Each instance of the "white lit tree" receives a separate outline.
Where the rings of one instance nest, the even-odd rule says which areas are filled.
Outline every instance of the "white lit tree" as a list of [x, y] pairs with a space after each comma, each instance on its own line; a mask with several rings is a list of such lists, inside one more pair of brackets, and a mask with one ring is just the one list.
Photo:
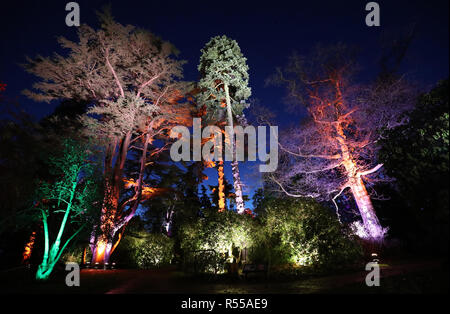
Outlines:
[[[77, 43], [59, 37], [59, 44], [68, 51], [65, 56], [56, 54], [46, 58], [39, 56], [34, 59], [28, 59], [27, 70], [42, 80], [32, 85], [38, 92], [24, 91], [27, 96], [39, 101], [47, 101], [66, 99], [80, 99], [89, 101], [92, 105], [83, 120], [86, 127], [85, 134], [97, 140], [104, 148], [104, 193], [101, 218], [92, 235], [91, 248], [93, 255], [93, 262], [107, 263], [111, 254], [121, 239], [125, 227], [135, 213], [139, 202], [151, 196], [156, 190], [144, 184], [143, 175], [145, 167], [149, 165], [148, 159], [161, 151], [161, 147], [151, 146], [157, 136], [163, 136], [172, 124], [189, 123], [190, 112], [185, 105], [180, 103], [186, 85], [178, 80], [182, 77], [182, 62], [175, 58], [177, 51], [170, 43], [162, 40], [151, 33], [128, 25], [124, 26], [114, 21], [108, 10], [99, 14], [101, 28], [96, 30], [86, 25], [79, 26]], [[137, 175], [132, 178], [125, 178], [124, 170], [125, 164], [132, 151], [138, 153], [140, 165]]]

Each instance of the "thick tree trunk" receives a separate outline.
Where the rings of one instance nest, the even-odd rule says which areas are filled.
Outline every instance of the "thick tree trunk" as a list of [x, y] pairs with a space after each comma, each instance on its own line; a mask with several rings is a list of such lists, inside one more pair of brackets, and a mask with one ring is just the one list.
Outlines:
[[100, 227], [95, 238], [95, 243], [93, 251], [92, 260], [93, 264], [97, 263], [101, 264], [109, 262], [115, 231], [116, 216], [118, 211], [120, 194], [123, 177], [123, 170], [130, 143], [131, 135], [131, 131], [121, 139], [118, 153], [116, 157], [114, 168], [112, 166], [113, 160], [116, 153], [117, 139], [112, 139], [107, 150], [105, 158], [105, 188], [100, 220]]
[[371, 240], [378, 242], [382, 241], [384, 234], [383, 229], [379, 222], [374, 209], [369, 195], [365, 187], [364, 183], [360, 177], [355, 177], [350, 179], [350, 187], [359, 210], [363, 223], [365, 229]]
[[382, 227], [379, 222], [372, 204], [370, 197], [360, 176], [357, 172], [357, 168], [355, 163], [352, 159], [346, 142], [346, 137], [340, 124], [336, 124], [336, 128], [338, 135], [337, 139], [340, 144], [342, 154], [343, 164], [346, 170], [348, 177], [348, 184], [350, 187], [359, 211], [363, 222], [364, 228], [369, 240], [377, 242], [382, 241], [384, 236]]
[[94, 245], [92, 257], [92, 265], [97, 263], [101, 264], [109, 262], [110, 253], [107, 249], [112, 241], [111, 236], [112, 230], [114, 229], [115, 215], [118, 208], [118, 204], [119, 194], [117, 189], [112, 182], [111, 178], [105, 178], [105, 191], [100, 220], [100, 227], [94, 241]]
[[[119, 243], [122, 237], [123, 230], [134, 215], [137, 208], [141, 200], [142, 192], [143, 178], [147, 157], [149, 139], [151, 134], [147, 132], [145, 137], [144, 144], [140, 161], [140, 170], [134, 196], [125, 202], [119, 203], [120, 194], [123, 180], [123, 170], [127, 153], [130, 143], [131, 133], [127, 134], [123, 140], [120, 149], [120, 154], [114, 168], [114, 172], [109, 168], [109, 174], [113, 174], [111, 178], [105, 170], [105, 195], [103, 203], [100, 227], [100, 234], [96, 237], [93, 249], [93, 254], [92, 263], [104, 264], [109, 263], [110, 257], [116, 247]], [[123, 215], [127, 204], [130, 206], [125, 216]], [[117, 240], [115, 240], [117, 231], [122, 230]], [[107, 163], [105, 160], [105, 169], [107, 169]], [[108, 162], [110, 157], [107, 157]]]

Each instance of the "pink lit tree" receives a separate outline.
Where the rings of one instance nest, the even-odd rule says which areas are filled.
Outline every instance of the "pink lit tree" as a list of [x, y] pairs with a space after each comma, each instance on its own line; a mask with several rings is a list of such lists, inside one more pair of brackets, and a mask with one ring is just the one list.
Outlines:
[[339, 210], [336, 200], [345, 192], [351, 194], [355, 200], [362, 224], [358, 222], [354, 224], [360, 236], [376, 242], [382, 241], [387, 230], [381, 226], [370, 198], [376, 197], [376, 192], [371, 188], [376, 181], [389, 180], [382, 172], [382, 164], [377, 163], [378, 141], [382, 136], [384, 130], [390, 129], [406, 122], [403, 113], [411, 107], [413, 94], [404, 79], [391, 77], [384, 82], [378, 81], [372, 84], [356, 84], [352, 76], [356, 67], [351, 49], [339, 44], [328, 48], [317, 46], [309, 58], [295, 54], [290, 59], [286, 69], [278, 69], [276, 76], [271, 79], [272, 82], [283, 84], [287, 87], [288, 99], [291, 104], [303, 106], [307, 111], [307, 118], [301, 124], [288, 130], [280, 140], [280, 158], [278, 170], [269, 176], [277, 190], [291, 197], [310, 197], [325, 201], [333, 201], [339, 218]]

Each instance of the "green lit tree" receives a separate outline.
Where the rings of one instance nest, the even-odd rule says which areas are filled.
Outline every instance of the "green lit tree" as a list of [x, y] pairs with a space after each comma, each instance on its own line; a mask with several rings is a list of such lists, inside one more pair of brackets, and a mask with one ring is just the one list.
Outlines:
[[[243, 55], [237, 42], [225, 36], [214, 36], [205, 46], [201, 51], [202, 52], [198, 69], [200, 71], [201, 77], [199, 84], [201, 91], [198, 96], [199, 104], [206, 106], [207, 115], [216, 120], [221, 120], [226, 116], [228, 126], [233, 130], [233, 117], [240, 118], [243, 114], [243, 110], [248, 106], [245, 102], [251, 94], [251, 90], [248, 84], [249, 80], [248, 67], [246, 63], [246, 59]], [[233, 178], [233, 183], [235, 191], [237, 212], [241, 214], [245, 212], [245, 208], [240, 177], [233, 133], [230, 133], [230, 144], [233, 152], [232, 168]], [[226, 108], [226, 115], [224, 111]]]
[[[96, 198], [98, 198], [98, 186], [94, 179], [93, 173], [94, 169], [92, 161], [89, 160], [89, 154], [85, 147], [72, 140], [66, 140], [64, 143], [64, 150], [61, 156], [50, 158], [49, 166], [56, 178], [59, 178], [54, 182], [41, 182], [37, 190], [36, 201], [33, 207], [33, 213], [40, 213], [44, 232], [44, 253], [42, 261], [36, 273], [36, 279], [40, 280], [44, 280], [48, 279], [64, 250], [72, 239], [74, 239], [89, 222]], [[55, 222], [61, 214], [62, 216], [56, 236], [52, 243], [50, 239], [50, 230], [58, 226], [53, 226], [50, 222]], [[64, 237], [68, 230], [72, 230], [70, 237]]]

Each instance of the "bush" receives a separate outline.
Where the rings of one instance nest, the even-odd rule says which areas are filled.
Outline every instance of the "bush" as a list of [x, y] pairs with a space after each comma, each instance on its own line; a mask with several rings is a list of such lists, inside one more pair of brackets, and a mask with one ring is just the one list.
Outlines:
[[[80, 243], [74, 243], [73, 245], [65, 249], [63, 253], [62, 254], [60, 261], [65, 264], [69, 263], [73, 263], [82, 264], [82, 260], [85, 247]], [[87, 247], [87, 251], [91, 251], [88, 249]], [[89, 258], [88, 261], [90, 261]]]
[[274, 199], [267, 203], [266, 213], [262, 218], [262, 227], [256, 236], [258, 245], [251, 252], [251, 259], [266, 262], [270, 261], [273, 265], [286, 263], [301, 266], [313, 266], [331, 268], [340, 268], [345, 265], [354, 263], [362, 257], [362, 250], [355, 237], [350, 234], [349, 230], [341, 226], [334, 215], [328, 210], [313, 200], [301, 199]]
[[[208, 272], [216, 271], [219, 267], [219, 271], [223, 271], [224, 263], [227, 262], [240, 261], [240, 253], [242, 249], [251, 247], [253, 243], [254, 220], [249, 215], [240, 215], [231, 211], [226, 211], [221, 213], [212, 213], [207, 217], [199, 219], [193, 222], [182, 225], [179, 230], [180, 246], [183, 252], [185, 263], [197, 263], [201, 266], [197, 270]], [[213, 250], [215, 254], [211, 253]]]
[[142, 269], [147, 269], [149, 268], [162, 266], [170, 264], [174, 256], [174, 241], [170, 238], [165, 235], [161, 234], [148, 234], [144, 239], [140, 239], [136, 241], [135, 248], [135, 261], [138, 267]]
[[117, 255], [113, 255], [120, 265], [131, 267], [136, 267], [142, 269], [146, 269], [168, 265], [169, 265], [174, 257], [174, 240], [162, 234], [154, 234], [141, 231], [137, 233], [129, 234], [123, 239], [117, 248]]

